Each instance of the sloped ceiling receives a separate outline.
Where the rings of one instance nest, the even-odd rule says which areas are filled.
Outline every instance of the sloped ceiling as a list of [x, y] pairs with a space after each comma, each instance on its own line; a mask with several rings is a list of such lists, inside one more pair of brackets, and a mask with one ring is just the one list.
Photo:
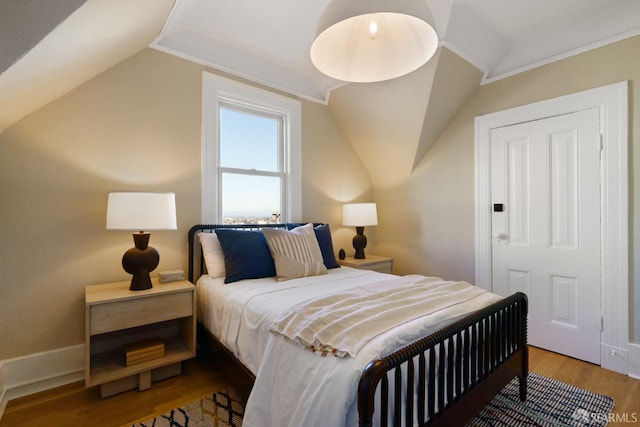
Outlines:
[[46, 7], [45, 0], [2, 0], [2, 13], [0, 13], [0, 74], [30, 50], [61, 22], [65, 19], [79, 7], [87, 0], [60, 0], [56, 2], [55, 7], [50, 8], [46, 14], [40, 12], [41, 8]]
[[[229, 72], [310, 99], [326, 103], [331, 89], [340, 86], [341, 82], [325, 77], [314, 68], [309, 57], [309, 50], [320, 15], [330, 0], [274, 0], [267, 2], [251, 0], [178, 0], [161, 34], [151, 45], [155, 48]], [[564, 56], [640, 33], [640, 0], [414, 0], [427, 2], [432, 11], [441, 44], [471, 63], [483, 72], [485, 81], [490, 81]]]
[[468, 98], [477, 88], [482, 75], [476, 68], [456, 55], [452, 54], [449, 50], [442, 48], [437, 67], [433, 80], [430, 94], [422, 125], [421, 133], [416, 147], [411, 170], [415, 169], [440, 135], [450, 123], [452, 119]]
[[[11, 52], [2, 56], [4, 72], [0, 75], [0, 132], [21, 118], [52, 101], [93, 77], [148, 46], [159, 33], [173, 5], [174, 0], [98, 0], [76, 1], [26, 0], [27, 4], [21, 4], [23, 0], [0, 0], [0, 6], [2, 46], [11, 46]], [[12, 23], [8, 28], [4, 26], [4, 21]]]
[[[0, 0], [0, 45], [3, 49], [0, 79], [0, 131], [24, 116], [147, 46], [246, 78], [313, 101], [328, 103], [330, 92], [344, 84], [320, 73], [310, 64], [309, 49], [319, 16], [330, 0], [272, 0], [268, 2], [251, 0], [74, 0]], [[489, 82], [552, 61], [640, 33], [640, 0], [414, 0], [427, 2], [433, 13], [440, 44], [478, 68], [483, 74], [482, 82]]]
[[375, 188], [388, 188], [397, 187], [407, 181], [414, 170], [466, 100], [477, 88], [482, 75], [479, 70], [445, 48], [440, 48], [427, 64], [409, 75], [389, 81], [370, 84], [348, 84], [333, 91], [329, 107], [340, 126], [367, 168]]

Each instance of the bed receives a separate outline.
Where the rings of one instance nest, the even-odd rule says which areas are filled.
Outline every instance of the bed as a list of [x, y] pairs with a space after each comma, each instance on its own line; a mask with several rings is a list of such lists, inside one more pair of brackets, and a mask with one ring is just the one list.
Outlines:
[[[395, 291], [396, 286], [414, 290], [417, 283], [446, 290], [446, 299], [451, 294], [440, 279], [420, 276], [397, 276], [345, 267], [327, 269], [317, 275], [310, 266], [302, 277], [282, 279], [280, 270], [275, 277], [245, 277], [241, 266], [221, 265], [238, 255], [247, 257], [246, 246], [229, 245], [227, 234], [256, 237], [274, 230], [299, 230], [298, 224], [240, 225], [200, 225], [193, 226], [189, 233], [189, 280], [196, 284], [201, 334], [221, 345], [250, 375], [254, 383], [246, 408], [244, 425], [250, 427], [283, 426], [388, 426], [463, 425], [480, 411], [514, 376], [520, 379], [520, 399], [526, 400], [527, 354], [527, 300], [525, 294], [517, 293], [505, 298], [476, 290], [478, 294], [424, 315], [404, 321], [398, 326], [378, 333], [350, 355], [337, 357], [329, 351], [285, 337], [274, 327], [290, 310], [326, 297], [375, 288]], [[335, 262], [327, 224], [307, 225], [305, 233], [314, 230], [326, 266]], [[221, 240], [214, 257], [207, 242], [212, 234]], [[251, 269], [260, 264], [258, 257], [251, 255]], [[278, 254], [276, 250], [271, 261], [277, 264]], [[230, 283], [225, 283], [229, 275], [234, 276]]]

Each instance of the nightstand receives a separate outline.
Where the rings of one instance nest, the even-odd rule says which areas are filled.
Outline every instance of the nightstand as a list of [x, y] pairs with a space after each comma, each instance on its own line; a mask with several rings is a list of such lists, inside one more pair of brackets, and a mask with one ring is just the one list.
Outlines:
[[338, 260], [338, 263], [341, 265], [364, 270], [371, 270], [383, 273], [392, 273], [393, 267], [393, 258], [373, 255], [365, 255], [366, 259], [356, 259], [352, 257], [347, 257], [343, 260]]
[[[101, 396], [104, 397], [135, 388], [142, 390], [148, 389], [152, 382], [181, 373], [181, 362], [196, 355], [196, 325], [195, 286], [186, 280], [160, 284], [154, 279], [153, 288], [140, 291], [129, 291], [130, 281], [87, 286], [85, 290], [85, 383], [86, 387], [100, 385]], [[124, 346], [158, 338], [164, 343], [164, 354], [138, 363], [127, 364]]]

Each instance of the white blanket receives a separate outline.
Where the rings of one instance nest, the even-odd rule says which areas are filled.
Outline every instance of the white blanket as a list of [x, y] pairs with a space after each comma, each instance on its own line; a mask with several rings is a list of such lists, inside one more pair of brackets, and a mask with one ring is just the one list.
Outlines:
[[339, 357], [355, 356], [362, 347], [374, 337], [393, 328], [415, 319], [472, 299], [487, 291], [463, 282], [443, 281], [437, 278], [420, 276], [406, 276], [372, 284], [312, 299], [297, 305], [280, 315], [271, 326], [271, 331], [280, 334], [306, 349], [325, 356], [329, 354]]
[[198, 316], [208, 329], [257, 376], [246, 407], [243, 427], [281, 427], [318, 426], [344, 427], [357, 425], [357, 413], [356, 402], [357, 384], [363, 368], [371, 360], [387, 354], [460, 318], [468, 313], [497, 301], [501, 298], [491, 293], [483, 293], [468, 301], [408, 322], [398, 328], [382, 333], [363, 346], [355, 357], [343, 358], [322, 358], [269, 331], [269, 327], [276, 318], [291, 307], [307, 300], [390, 279], [395, 276], [344, 267], [330, 270], [328, 275], [310, 277], [277, 283], [274, 278], [249, 280], [223, 285], [223, 279], [200, 278], [197, 286]]

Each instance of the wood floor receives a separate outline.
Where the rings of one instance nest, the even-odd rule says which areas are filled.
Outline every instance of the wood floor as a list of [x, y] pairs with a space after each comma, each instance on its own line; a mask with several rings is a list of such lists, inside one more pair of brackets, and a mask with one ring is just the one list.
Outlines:
[[[132, 391], [101, 399], [97, 388], [84, 389], [84, 383], [76, 383], [9, 402], [0, 423], [0, 427], [18, 426], [25, 427], [113, 426], [118, 427], [130, 422], [143, 419], [170, 409], [208, 393], [232, 385], [246, 396], [250, 390], [250, 383], [245, 374], [230, 361], [223, 352], [213, 355], [200, 355], [195, 359], [185, 362], [182, 375], [154, 383], [150, 389], [144, 392]], [[640, 381], [584, 362], [535, 348], [530, 348], [530, 370], [549, 377], [595, 392], [608, 395], [616, 399], [613, 414], [620, 422], [610, 422], [611, 426], [640, 424]], [[637, 423], [624, 423], [624, 419], [631, 421], [635, 419]]]
[[251, 386], [246, 374], [222, 352], [210, 355], [199, 354], [197, 358], [184, 362], [181, 375], [153, 383], [150, 389], [142, 392], [134, 390], [101, 399], [98, 386], [85, 389], [84, 382], [80, 382], [10, 401], [0, 422], [0, 427], [112, 427], [118, 427], [134, 421], [142, 421], [186, 403], [213, 391], [221, 390], [231, 385], [247, 397]]

